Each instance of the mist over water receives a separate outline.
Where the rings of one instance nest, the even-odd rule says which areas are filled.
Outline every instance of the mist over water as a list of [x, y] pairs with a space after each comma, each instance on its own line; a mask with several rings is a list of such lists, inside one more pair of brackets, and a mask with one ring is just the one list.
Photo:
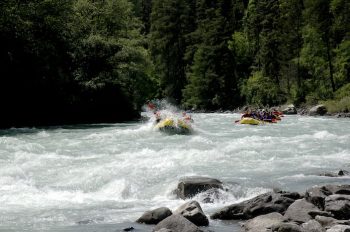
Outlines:
[[[212, 203], [201, 203], [204, 211], [208, 215], [220, 207], [247, 199], [275, 188], [286, 190], [303, 192], [307, 188], [317, 184], [338, 183], [350, 183], [350, 177], [335, 178], [318, 176], [322, 172], [336, 172], [341, 169], [350, 170], [350, 122], [345, 119], [286, 116], [280, 123], [257, 126], [238, 125], [233, 122], [241, 116], [237, 114], [193, 114], [195, 134], [191, 135], [166, 135], [154, 130], [152, 122], [70, 126], [39, 129], [31, 128], [0, 130], [0, 231], [114, 231], [131, 225], [144, 211], [163, 206], [174, 210], [186, 201], [176, 199], [172, 193], [181, 177], [197, 175], [217, 178], [224, 182], [228, 190]], [[217, 231], [239, 231], [237, 224], [210, 221], [212, 230]], [[199, 201], [205, 199], [205, 194], [200, 194], [194, 198]], [[142, 230], [151, 231], [153, 227], [141, 227]]]

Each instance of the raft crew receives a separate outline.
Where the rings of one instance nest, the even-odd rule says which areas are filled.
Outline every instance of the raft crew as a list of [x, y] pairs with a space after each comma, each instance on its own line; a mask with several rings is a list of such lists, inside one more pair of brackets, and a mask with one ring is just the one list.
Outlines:
[[281, 120], [280, 116], [281, 117], [283, 117], [283, 113], [275, 110], [273, 111], [271, 111], [263, 109], [264, 110], [260, 110], [254, 111], [249, 110], [243, 113], [242, 117], [241, 115], [241, 120], [236, 120], [235, 122], [237, 123], [246, 118], [249, 118], [264, 122], [270, 122], [275, 123], [279, 120]]

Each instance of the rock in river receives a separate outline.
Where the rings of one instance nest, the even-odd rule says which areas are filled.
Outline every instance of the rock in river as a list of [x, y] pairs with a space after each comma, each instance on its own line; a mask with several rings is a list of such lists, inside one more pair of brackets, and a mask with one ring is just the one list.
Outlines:
[[180, 181], [177, 188], [175, 192], [179, 198], [184, 199], [190, 198], [201, 192], [203, 192], [213, 188], [216, 188], [223, 189], [222, 182], [216, 179], [205, 177], [186, 177], [181, 179], [180, 180]]
[[286, 219], [299, 223], [304, 223], [312, 219], [314, 218], [311, 216], [321, 215], [324, 213], [318, 209], [320, 208], [317, 207], [313, 204], [308, 202], [304, 199], [299, 199], [301, 200], [296, 200], [294, 203], [289, 206], [285, 214]]
[[350, 195], [350, 185], [325, 185], [327, 186], [313, 187], [311, 188], [306, 191], [305, 195], [305, 199], [310, 202], [317, 206], [322, 210], [324, 209], [325, 205], [325, 199], [326, 197], [331, 195], [338, 194]]
[[282, 112], [287, 115], [297, 114], [297, 110], [295, 106], [292, 104], [287, 106], [285, 106], [287, 107], [283, 109]]
[[259, 232], [268, 231], [268, 228], [270, 228], [274, 226], [275, 225], [282, 223], [284, 219], [282, 215], [279, 213], [272, 213], [268, 214], [259, 216], [247, 221], [244, 225], [244, 228], [246, 232]]
[[200, 205], [197, 201], [191, 201], [187, 203], [186, 203], [178, 208], [174, 213], [175, 214], [180, 214], [193, 223], [198, 226], [207, 226], [209, 225], [209, 221], [205, 214], [204, 213]]
[[323, 105], [319, 105], [312, 107], [309, 111], [309, 115], [312, 116], [322, 116], [326, 114], [327, 112], [327, 110], [325, 106]]
[[250, 219], [260, 215], [262, 215], [274, 212], [282, 213], [283, 214], [287, 209], [295, 200], [296, 196], [301, 196], [297, 193], [294, 194], [290, 193], [278, 193], [270, 192], [258, 196], [252, 199], [236, 204], [225, 207], [211, 215], [211, 219], [233, 220], [234, 219]]
[[334, 216], [334, 218], [341, 220], [343, 220], [350, 219], [350, 195], [336, 194], [332, 195], [331, 195], [325, 198], [325, 211], [331, 212]]
[[146, 211], [136, 222], [140, 223], [151, 224], [156, 224], [158, 223], [172, 214], [171, 210], [165, 207], [161, 207], [150, 211]]
[[185, 218], [181, 215], [177, 214], [173, 214], [157, 224], [153, 231], [155, 232], [164, 231], [181, 232], [204, 232], [201, 230], [194, 224]]

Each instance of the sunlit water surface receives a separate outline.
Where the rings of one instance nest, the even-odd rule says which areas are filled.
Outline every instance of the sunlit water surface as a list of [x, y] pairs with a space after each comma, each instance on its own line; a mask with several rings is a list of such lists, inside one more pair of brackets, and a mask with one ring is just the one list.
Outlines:
[[[213, 177], [222, 180], [228, 190], [212, 203], [201, 203], [204, 211], [208, 215], [220, 207], [247, 199], [275, 188], [302, 192], [310, 186], [328, 183], [350, 183], [350, 177], [333, 178], [318, 176], [322, 172], [335, 172], [341, 169], [350, 169], [350, 121], [345, 119], [286, 116], [281, 123], [260, 126], [234, 125], [234, 120], [239, 118], [239, 114], [193, 114], [195, 135], [166, 135], [154, 130], [151, 123], [128, 123], [101, 125], [73, 126], [38, 129], [13, 129], [0, 131], [0, 231], [119, 231], [123, 228], [133, 226], [139, 231], [151, 231], [153, 227], [138, 225], [133, 223], [144, 211], [163, 206], [175, 209], [185, 201], [176, 199], [172, 193], [181, 177], [194, 175]], [[239, 231], [239, 225], [235, 222], [210, 221], [210, 229], [216, 231]], [[200, 195], [194, 198], [200, 202], [205, 196]]]

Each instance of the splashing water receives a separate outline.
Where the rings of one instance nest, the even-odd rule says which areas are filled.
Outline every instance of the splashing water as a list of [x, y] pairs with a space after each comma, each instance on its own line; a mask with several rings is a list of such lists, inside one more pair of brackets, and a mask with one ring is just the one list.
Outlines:
[[[198, 194], [194, 199], [202, 202], [203, 210], [208, 215], [220, 207], [247, 199], [275, 188], [296, 191], [303, 191], [314, 184], [339, 183], [349, 183], [349, 177], [333, 178], [317, 175], [322, 172], [343, 169], [350, 169], [350, 125], [348, 120], [340, 119], [287, 116], [280, 123], [260, 126], [238, 125], [233, 121], [241, 116], [237, 114], [193, 114], [195, 134], [190, 136], [177, 135], [169, 136], [154, 130], [152, 122], [60, 127], [41, 129], [30, 128], [2, 130], [0, 138], [0, 231], [113, 231], [132, 225], [136, 228], [141, 228], [133, 223], [144, 211], [163, 206], [175, 209], [185, 201], [177, 199], [172, 193], [181, 177], [196, 175], [217, 178], [224, 182], [226, 191], [222, 191], [211, 203], [203, 203], [209, 193]], [[226, 223], [212, 220], [210, 229], [217, 231], [239, 231], [239, 226], [235, 223]], [[143, 226], [140, 231], [151, 231], [152, 227]]]

